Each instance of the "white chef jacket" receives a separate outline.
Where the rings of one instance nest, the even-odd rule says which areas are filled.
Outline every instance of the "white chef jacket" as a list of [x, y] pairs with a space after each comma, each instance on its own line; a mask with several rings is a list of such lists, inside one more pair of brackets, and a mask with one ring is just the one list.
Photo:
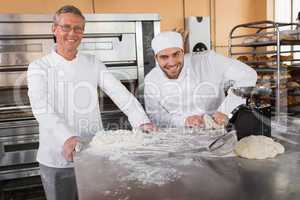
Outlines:
[[78, 52], [76, 56], [73, 60], [69, 61], [65, 59], [53, 50], [51, 53], [35, 61], [29, 65], [27, 74], [28, 88], [28, 93], [33, 113], [39, 123], [39, 147], [37, 155], [37, 160], [42, 164], [51, 167], [63, 168], [72, 167], [72, 163], [66, 161], [62, 154], [64, 142], [71, 136], [78, 136], [91, 135], [102, 129], [102, 124], [99, 106], [97, 90], [98, 86], [109, 96], [128, 117], [132, 127], [137, 127], [144, 123], [150, 122], [142, 107], [131, 93], [108, 71], [103, 63], [96, 59], [94, 55], [89, 55]]
[[184, 65], [177, 79], [169, 79], [158, 65], [145, 77], [145, 102], [146, 110], [151, 120], [159, 127], [180, 127], [185, 125], [185, 119], [189, 116], [193, 115], [211, 114], [217, 111], [230, 115], [231, 111], [239, 105], [245, 103], [245, 99], [234, 95], [230, 89], [225, 99], [224, 89], [226, 85], [232, 83], [234, 87], [249, 86], [255, 86], [257, 78], [256, 71], [244, 64], [236, 60], [219, 55], [212, 51], [206, 51], [199, 53], [186, 54], [184, 58]]

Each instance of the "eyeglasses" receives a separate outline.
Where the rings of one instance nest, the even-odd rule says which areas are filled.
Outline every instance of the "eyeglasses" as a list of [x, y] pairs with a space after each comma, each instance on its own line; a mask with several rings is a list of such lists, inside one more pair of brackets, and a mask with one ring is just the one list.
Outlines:
[[77, 26], [73, 26], [66, 24], [62, 25], [58, 24], [55, 24], [60, 27], [61, 27], [62, 31], [65, 32], [70, 32], [72, 29], [75, 33], [82, 34], [84, 30], [84, 27], [76, 25]]

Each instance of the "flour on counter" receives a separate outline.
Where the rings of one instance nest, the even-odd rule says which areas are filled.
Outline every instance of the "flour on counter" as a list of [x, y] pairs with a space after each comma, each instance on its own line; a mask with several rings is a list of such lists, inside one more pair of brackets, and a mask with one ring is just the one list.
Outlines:
[[[135, 130], [133, 131], [123, 130], [98, 132], [94, 137], [85, 152], [100, 156], [101, 156], [125, 168], [128, 172], [127, 176], [119, 177], [120, 181], [137, 181], [143, 185], [161, 185], [175, 181], [183, 175], [184, 171], [179, 171], [178, 166], [200, 166], [199, 161], [195, 162], [194, 158], [196, 153], [189, 153], [182, 155], [179, 158], [175, 156], [170, 156], [169, 152], [178, 152], [195, 149], [202, 147], [206, 147], [217, 137], [224, 134], [224, 130], [176, 129], [165, 129], [158, 132], [150, 134]], [[206, 151], [205, 154], [209, 154], [211, 152]], [[197, 154], [201, 155], [202, 152], [198, 152]]]

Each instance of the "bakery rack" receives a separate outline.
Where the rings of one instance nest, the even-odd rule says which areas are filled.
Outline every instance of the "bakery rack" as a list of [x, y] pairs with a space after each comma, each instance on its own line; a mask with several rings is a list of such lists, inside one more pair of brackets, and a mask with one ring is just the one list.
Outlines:
[[259, 22], [254, 22], [237, 25], [231, 31], [229, 37], [229, 56], [237, 59], [251, 66], [257, 71], [258, 77], [257, 86], [262, 86], [272, 88], [273, 92], [270, 98], [270, 102], [272, 106], [273, 114], [277, 117], [283, 114], [284, 115], [300, 116], [300, 55], [298, 59], [297, 57], [300, 52], [300, 29], [298, 24], [294, 23], [279, 23], [271, 21], [257, 21]]

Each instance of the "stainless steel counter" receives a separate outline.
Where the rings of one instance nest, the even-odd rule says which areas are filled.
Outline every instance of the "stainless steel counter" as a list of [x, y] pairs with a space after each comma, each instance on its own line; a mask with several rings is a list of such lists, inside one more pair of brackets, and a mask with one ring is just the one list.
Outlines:
[[[262, 160], [251, 160], [235, 157], [209, 157], [201, 155], [195, 155], [193, 158], [193, 165], [181, 165], [179, 170], [184, 172], [180, 177], [166, 184], [160, 185], [144, 185], [135, 181], [119, 181], [121, 177], [127, 174], [126, 167], [115, 163], [115, 161], [105, 159], [100, 157], [82, 153], [75, 158], [76, 167], [75, 167], [80, 200], [110, 199], [139, 200], [210, 200], [266, 200], [270, 199], [275, 200], [296, 200], [300, 199], [300, 144], [300, 135], [284, 133], [282, 134], [272, 132], [274, 136], [278, 135], [285, 140], [278, 140], [286, 149], [285, 153], [272, 159]], [[184, 158], [180, 157], [173, 158], [179, 162]]]

